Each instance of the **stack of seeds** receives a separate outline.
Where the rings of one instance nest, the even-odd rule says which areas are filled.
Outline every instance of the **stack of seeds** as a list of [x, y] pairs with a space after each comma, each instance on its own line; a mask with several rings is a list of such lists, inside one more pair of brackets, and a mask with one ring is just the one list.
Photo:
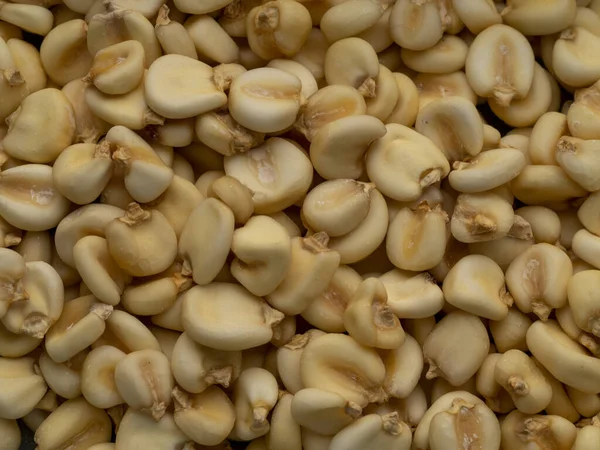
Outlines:
[[600, 0], [126, 0], [0, 0], [0, 120], [0, 249], [0, 450], [18, 450], [21, 441], [17, 418], [34, 432], [38, 450], [227, 450], [242, 443], [250, 450], [600, 450]]

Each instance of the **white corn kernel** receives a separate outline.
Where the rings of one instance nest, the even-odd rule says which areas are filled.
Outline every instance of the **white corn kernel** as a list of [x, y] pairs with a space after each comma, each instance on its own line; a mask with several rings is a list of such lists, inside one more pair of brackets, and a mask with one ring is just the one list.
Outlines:
[[518, 31], [506, 25], [496, 23], [479, 33], [470, 47], [466, 62], [466, 73], [472, 88], [481, 97], [494, 98], [499, 106], [508, 106], [513, 99], [524, 99], [529, 91], [533, 82], [535, 61], [531, 46], [525, 37]]
[[427, 338], [423, 346], [425, 360], [429, 365], [427, 380], [439, 377], [445, 378], [452, 386], [460, 386], [475, 374], [488, 353], [489, 349], [489, 339], [485, 327], [479, 318], [461, 311], [457, 311], [449, 314], [437, 324]]

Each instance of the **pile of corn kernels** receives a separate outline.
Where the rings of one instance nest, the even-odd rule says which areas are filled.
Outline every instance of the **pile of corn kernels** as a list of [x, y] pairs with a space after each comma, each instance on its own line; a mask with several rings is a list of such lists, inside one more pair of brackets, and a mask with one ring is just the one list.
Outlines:
[[24, 427], [32, 431], [38, 450], [270, 450], [600, 450], [600, 0], [26, 0], [0, 1], [0, 132], [0, 450], [19, 450]]

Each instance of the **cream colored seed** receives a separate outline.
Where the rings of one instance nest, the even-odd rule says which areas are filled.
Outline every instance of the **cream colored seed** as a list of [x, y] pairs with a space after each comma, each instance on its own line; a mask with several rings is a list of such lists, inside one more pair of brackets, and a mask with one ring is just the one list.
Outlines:
[[461, 385], [474, 375], [489, 351], [489, 339], [485, 327], [479, 318], [461, 311], [457, 311], [449, 314], [437, 324], [425, 341], [423, 348], [425, 359], [429, 366], [427, 374], [428, 379], [440, 377], [444, 378], [454, 386]]
[[220, 170], [210, 170], [203, 173], [195, 182], [195, 186], [200, 193], [206, 198], [214, 198], [217, 196], [212, 189], [212, 185], [216, 180], [225, 176], [224, 172]]
[[176, 381], [182, 388], [191, 393], [201, 393], [209, 387], [217, 384], [227, 388], [237, 379], [241, 371], [242, 355], [241, 351], [217, 351], [194, 342], [187, 333], [182, 333], [178, 338], [173, 348], [171, 360], [171, 369]]
[[549, 382], [545, 378], [543, 373], [538, 369], [536, 365], [527, 354], [519, 350], [509, 350], [500, 357], [496, 363], [495, 370], [495, 380], [505, 389], [509, 392], [518, 410], [530, 414], [534, 414], [539, 412], [546, 408], [550, 402], [552, 397], [552, 388]]
[[76, 124], [74, 140], [75, 143], [96, 143], [100, 137], [106, 133], [111, 126], [106, 122], [92, 113], [91, 109], [88, 105], [86, 99], [86, 94], [89, 84], [81, 79], [79, 80], [74, 80], [64, 86], [62, 91], [68, 99], [72, 106]]
[[471, 445], [481, 445], [481, 448], [490, 449], [498, 447], [501, 439], [499, 421], [490, 408], [483, 404], [473, 404], [460, 399], [455, 399], [447, 410], [436, 414], [431, 420], [429, 432], [429, 445], [432, 450], [446, 450], [457, 448], [467, 442]]
[[30, 262], [39, 261], [51, 264], [52, 254], [52, 243], [50, 234], [46, 231], [36, 232], [29, 232], [25, 233], [21, 242], [15, 249], [19, 254], [21, 254], [26, 262]]
[[[233, 37], [245, 37], [247, 32], [246, 23], [246, 19], [247, 15], [252, 8], [259, 6], [262, 2], [259, 0], [233, 0], [226, 5], [222, 10], [222, 14], [219, 18], [219, 23], [228, 34]], [[198, 4], [193, 6], [197, 8]]]
[[289, 2], [277, 0], [266, 2], [250, 10], [246, 19], [246, 26], [248, 43], [253, 52], [262, 58], [267, 60], [282, 57], [290, 57], [296, 54], [301, 49], [308, 38], [312, 25], [309, 11], [299, 2]]
[[393, 412], [397, 412], [402, 420], [412, 427], [416, 427], [421, 420], [427, 409], [427, 402], [424, 391], [418, 384], [417, 386], [406, 399], [390, 398], [387, 402], [380, 405], [376, 404], [368, 405], [364, 412], [369, 414], [374, 413], [382, 415]]
[[[86, 106], [99, 119], [113, 125], [120, 125], [125, 126], [133, 130], [140, 130], [150, 125], [162, 125], [165, 119], [150, 109], [145, 98], [145, 89], [143, 81], [133, 90], [126, 94], [115, 96], [104, 94], [96, 88], [91, 86], [83, 87]], [[146, 71], [144, 77], [146, 77], [148, 72]]]
[[502, 23], [502, 17], [496, 9], [494, 2], [491, 0], [477, 0], [473, 1], [469, 0], [453, 0], [452, 3], [454, 9], [459, 17], [470, 31], [475, 34], [478, 34], [485, 29], [495, 24]]
[[534, 358], [532, 358], [534, 363], [536, 364], [538, 368], [543, 374], [545, 378], [550, 384], [552, 388], [552, 398], [546, 409], [547, 414], [560, 416], [572, 422], [576, 422], [580, 416], [573, 403], [567, 394], [565, 386], [555, 378]]
[[600, 243], [600, 238], [586, 230], [580, 230], [573, 236], [572, 247], [573, 257], [580, 263], [577, 266], [577, 271], [574, 263], [574, 273], [584, 270], [587, 270], [597, 268], [600, 263], [597, 257], [598, 246]]
[[512, 412], [503, 420], [501, 425], [503, 445], [508, 446], [516, 450], [524, 450], [533, 446], [550, 445], [557, 449], [566, 450], [571, 448], [577, 436], [577, 430], [573, 424], [563, 417], [552, 415], [530, 415], [516, 410]]
[[66, 361], [96, 341], [104, 332], [106, 326], [105, 321], [113, 311], [112, 306], [101, 303], [93, 295], [87, 295], [67, 302], [59, 319], [51, 328], [46, 335], [45, 345], [46, 351], [54, 362], [61, 363]]
[[49, 415], [36, 430], [34, 439], [39, 450], [50, 450], [56, 448], [73, 446], [90, 447], [96, 444], [110, 442], [112, 424], [108, 415], [103, 411], [92, 406], [81, 397], [65, 402]]
[[331, 237], [341, 236], [355, 229], [366, 217], [370, 208], [370, 201], [369, 194], [373, 187], [367, 184], [346, 179], [339, 179], [323, 183], [311, 190], [304, 200], [302, 208], [302, 216], [308, 228], [317, 232], [324, 231]]
[[75, 266], [84, 281], [91, 291], [97, 298], [106, 303], [114, 306], [118, 304], [125, 287], [131, 281], [131, 277], [124, 271], [119, 266], [110, 254], [107, 240], [101, 237], [93, 236], [86, 236], [78, 241], [73, 249], [73, 253], [75, 261]]
[[225, 157], [225, 171], [227, 175], [237, 179], [251, 191], [254, 203], [254, 211], [258, 214], [270, 214], [281, 210], [295, 203], [304, 197], [309, 189], [312, 179], [312, 166], [308, 157], [301, 147], [294, 142], [280, 138], [271, 138], [262, 145], [243, 153]]
[[389, 396], [393, 398], [409, 399], [413, 392], [418, 388], [418, 384], [423, 368], [424, 362], [421, 348], [417, 341], [411, 336], [406, 334], [404, 343], [398, 348], [388, 352], [382, 359], [386, 368], [386, 374], [383, 385], [384, 389]]
[[[272, 328], [284, 319], [283, 313], [270, 307], [260, 298], [253, 295], [240, 286], [227, 283], [214, 282], [204, 286], [196, 286], [185, 293], [182, 310], [182, 321], [185, 329], [196, 342], [216, 349], [233, 351], [246, 349], [269, 342], [273, 336]], [[234, 334], [222, 335], [225, 329], [236, 330]], [[214, 302], [214, 298], [219, 298], [219, 302]]]
[[444, 279], [443, 286], [444, 297], [447, 302], [458, 308], [476, 315], [493, 320], [502, 320], [508, 315], [508, 309], [514, 301], [504, 285], [504, 276], [500, 267], [491, 259], [481, 255], [470, 255], [461, 259], [457, 264], [452, 267]]
[[13, 38], [18, 39], [23, 39], [23, 32], [18, 26], [2, 21], [0, 24], [0, 37], [6, 41]]
[[208, 446], [217, 445], [223, 442], [233, 428], [235, 420], [235, 413], [233, 405], [225, 393], [217, 387], [213, 386], [202, 393], [194, 395], [189, 395], [175, 387], [172, 394], [175, 406], [174, 420], [178, 427], [197, 443]]
[[309, 388], [300, 390], [295, 394], [291, 403], [291, 413], [293, 418], [302, 426], [316, 433], [327, 435], [333, 435], [349, 424], [361, 414], [362, 409], [357, 405], [344, 399], [341, 395], [335, 393], [313, 388]]
[[297, 76], [279, 69], [267, 67], [250, 70], [233, 79], [230, 87], [228, 108], [233, 118], [244, 127], [259, 133], [272, 133], [284, 130], [294, 124], [300, 107], [304, 101], [301, 94], [302, 86], [301, 80]]
[[557, 143], [562, 136], [568, 135], [568, 129], [567, 125], [568, 117], [564, 114], [556, 112], [547, 112], [538, 119], [533, 128], [530, 139], [528, 152], [532, 163], [537, 164], [556, 164], [556, 147]]
[[425, 449], [429, 447], [430, 430], [432, 424], [432, 420], [437, 414], [447, 410], [454, 404], [470, 404], [478, 408], [485, 406], [480, 398], [468, 392], [458, 390], [444, 395], [435, 401], [429, 408], [414, 431], [413, 440], [413, 448], [421, 449]]
[[128, 312], [142, 316], [160, 314], [172, 307], [176, 301], [178, 295], [184, 292], [192, 286], [192, 280], [181, 273], [182, 268], [180, 264], [175, 263], [175, 267], [169, 269], [154, 280], [127, 286], [123, 291], [121, 298], [122, 304]]
[[99, 50], [124, 41], [133, 40], [139, 41], [143, 45], [145, 53], [145, 64], [147, 69], [161, 54], [161, 48], [153, 27], [149, 20], [140, 13], [131, 9], [109, 8], [109, 11], [96, 14], [88, 20], [87, 46], [90, 54], [94, 57]]
[[324, 79], [324, 63], [326, 51], [329, 46], [327, 39], [321, 30], [318, 28], [313, 27], [309, 33], [304, 46], [292, 57], [293, 60], [299, 62], [311, 72], [317, 81]]
[[393, 5], [390, 20], [390, 32], [394, 41], [401, 47], [416, 51], [425, 50], [435, 45], [442, 37], [444, 29], [440, 12], [440, 5], [436, 2], [415, 2], [411, 0], [399, 0]]
[[432, 208], [424, 201], [414, 209], [404, 208], [398, 213], [390, 223], [386, 240], [386, 253], [391, 262], [399, 269], [417, 271], [429, 270], [441, 262], [446, 249], [446, 229], [449, 218], [439, 205]]
[[598, 212], [598, 208], [600, 208], [600, 194], [596, 193], [593, 193], [586, 198], [579, 208], [576, 213], [577, 217], [569, 217], [570, 221], [572, 221], [572, 225], [569, 229], [569, 237], [572, 239], [574, 235], [582, 226], [589, 231], [597, 235], [600, 235], [600, 228], [597, 224], [596, 219]]
[[[49, 163], [55, 160], [64, 149], [72, 143], [75, 131], [75, 119], [73, 109], [67, 97], [60, 90], [48, 88], [36, 92], [28, 96], [17, 110], [6, 119], [10, 129], [3, 141], [3, 149], [10, 155], [21, 160], [34, 163]], [[40, 128], [45, 129], [42, 139]]]
[[585, 417], [592, 417], [596, 415], [600, 412], [600, 397], [598, 394], [594, 395], [579, 391], [573, 388], [567, 387], [568, 398], [572, 401], [574, 406], [581, 415]]
[[344, 325], [349, 334], [359, 343], [372, 347], [386, 349], [396, 349], [402, 346], [406, 337], [399, 320], [387, 304], [387, 294], [383, 284], [378, 278], [366, 278], [358, 288], [348, 304], [344, 314]]
[[184, 28], [196, 49], [199, 59], [206, 62], [229, 63], [236, 62], [239, 58], [239, 47], [235, 42], [221, 27], [215, 19], [208, 15], [194, 15], [184, 22]]
[[393, 73], [399, 92], [398, 99], [391, 113], [384, 121], [386, 124], [391, 123], [396, 123], [407, 126], [412, 126], [415, 122], [419, 107], [419, 93], [413, 80], [403, 73]]
[[[494, 411], [501, 409], [501, 399], [507, 392], [503, 390], [500, 384], [495, 379], [495, 369], [497, 361], [502, 357], [502, 353], [489, 353], [484, 360], [475, 377], [475, 383], [476, 393], [482, 396], [489, 407]], [[511, 409], [515, 409], [513, 404]]]
[[343, 321], [344, 312], [351, 297], [363, 280], [362, 278], [355, 270], [348, 266], [340, 265], [334, 273], [327, 288], [319, 295], [315, 298], [312, 302], [301, 314], [304, 319], [312, 325], [327, 332], [345, 332], [345, 327]]
[[298, 237], [292, 239], [290, 261], [288, 270], [281, 282], [271, 293], [266, 296], [266, 300], [274, 307], [286, 314], [291, 315], [300, 314], [314, 299], [326, 289], [335, 271], [340, 263], [340, 254], [334, 250], [328, 248], [328, 237], [326, 233], [320, 232], [305, 238]]
[[600, 271], [594, 270], [586, 270], [575, 275], [569, 280], [568, 289], [568, 299], [574, 319], [578, 326], [584, 331], [591, 333], [597, 337], [600, 337], [600, 323], [598, 315], [598, 299], [594, 294], [592, 287], [600, 275]]
[[514, 213], [511, 204], [496, 194], [486, 192], [475, 194], [462, 194], [458, 196], [456, 205], [451, 220], [451, 232], [458, 241], [469, 243], [493, 240], [509, 235], [517, 235], [520, 230], [511, 230], [515, 221]]
[[40, 55], [44, 70], [52, 81], [60, 86], [64, 86], [69, 82], [76, 79], [81, 78], [85, 75], [92, 65], [92, 58], [87, 50], [87, 24], [82, 19], [75, 19], [64, 23], [55, 27], [45, 38], [40, 48]]
[[367, 110], [365, 99], [357, 90], [349, 86], [339, 85], [330, 85], [320, 89], [309, 98], [305, 104], [301, 106], [299, 113], [294, 126], [298, 131], [304, 135], [309, 142], [312, 142], [320, 128], [348, 116], [359, 115], [365, 115]]
[[302, 353], [300, 364], [300, 372], [302, 381], [305, 387], [327, 390], [341, 395], [348, 400], [357, 403], [361, 408], [372, 402], [379, 402], [387, 398], [382, 386], [385, 374], [385, 367], [380, 357], [375, 350], [361, 345], [348, 336], [340, 334], [328, 334], [310, 341]]
[[573, 445], [573, 450], [579, 450], [594, 449], [594, 448], [600, 440], [600, 425], [597, 418], [596, 420], [592, 419], [592, 424], [582, 428], [578, 431], [577, 436]]
[[156, 36], [165, 54], [178, 54], [189, 57], [193, 59], [198, 59], [198, 55], [193, 41], [190, 35], [182, 24], [176, 21], [171, 20], [169, 16], [170, 11], [166, 3], [160, 7], [156, 20], [155, 29]]
[[508, 124], [515, 127], [527, 127], [532, 125], [545, 113], [549, 110], [552, 103], [553, 89], [550, 74], [537, 63], [534, 66], [534, 74], [531, 86], [526, 96], [520, 99], [515, 99], [508, 105], [504, 105], [496, 99], [492, 99], [488, 100], [488, 104], [496, 116]]
[[[309, 342], [326, 334], [326, 333], [318, 329], [310, 329], [303, 334], [298, 334], [292, 337], [289, 342], [276, 350], [275, 359], [276, 368], [282, 383], [288, 392], [295, 393], [304, 388], [303, 382], [301, 378], [300, 366], [302, 353]], [[262, 361], [258, 366], [262, 366]]]
[[517, 176], [526, 165], [526, 161], [523, 153], [518, 150], [509, 148], [500, 148], [491, 150], [484, 151], [473, 157], [462, 161], [456, 161], [453, 165], [453, 171], [449, 173], [448, 180], [451, 186], [458, 191], [465, 193], [482, 192], [496, 188], [507, 183]]
[[509, 308], [508, 315], [503, 319], [498, 321], [490, 322], [490, 331], [499, 352], [504, 352], [511, 349], [516, 349], [524, 351], [527, 350], [526, 340], [526, 333], [532, 321], [528, 316], [514, 307]]
[[600, 393], [600, 386], [597, 379], [600, 373], [600, 365], [597, 358], [591, 356], [584, 347], [569, 338], [555, 321], [550, 320], [546, 322], [538, 321], [534, 322], [527, 332], [527, 344], [534, 357], [554, 376], [560, 381], [567, 385], [588, 393]]
[[195, 133], [199, 140], [214, 150], [226, 156], [232, 155], [246, 151], [263, 143], [265, 138], [264, 134], [252, 131], [238, 124], [227, 111], [212, 111], [198, 116], [195, 121]]
[[400, 318], [408, 318], [415, 319], [433, 316], [441, 310], [444, 304], [444, 298], [441, 289], [436, 283], [434, 278], [428, 273], [418, 273], [410, 272], [398, 269], [394, 269], [378, 277], [385, 287], [388, 297], [387, 303], [394, 313]]
[[600, 189], [600, 183], [597, 179], [596, 172], [596, 168], [598, 164], [596, 155], [600, 146], [600, 141], [596, 140], [585, 140], [573, 137], [562, 136], [556, 144], [556, 160], [566, 173], [580, 185], [591, 192]]
[[144, 76], [145, 55], [143, 46], [137, 41], [133, 40], [129, 40], [105, 48], [99, 51], [95, 56], [91, 65], [90, 71], [87, 76], [91, 79], [94, 85], [102, 92], [106, 94], [117, 95], [125, 94], [135, 89], [139, 84]]
[[[179, 238], [192, 211], [205, 199], [193, 183], [175, 174], [169, 186], [160, 197], [150, 204], [151, 208], [160, 212], [169, 222], [178, 238]], [[172, 171], [176, 172], [175, 167]], [[177, 154], [174, 158], [177, 159]]]
[[133, 276], [148, 276], [157, 274], [167, 269], [173, 262], [177, 253], [177, 238], [173, 229], [167, 220], [160, 212], [143, 210], [138, 203], [131, 203], [123, 217], [111, 221], [106, 227], [105, 231], [108, 250], [115, 261], [125, 272]]
[[460, 97], [451, 97], [434, 101], [421, 108], [417, 117], [415, 127], [418, 132], [429, 138], [439, 147], [450, 162], [463, 159], [469, 156], [475, 156], [480, 152], [483, 146], [483, 124], [474, 106], [467, 100]]
[[333, 121], [321, 127], [313, 137], [310, 147], [310, 157], [315, 170], [324, 178], [330, 180], [338, 178], [348, 178], [357, 179], [364, 173], [364, 156], [372, 142], [380, 138], [386, 133], [386, 129], [381, 121], [369, 115], [350, 115]]
[[140, 410], [151, 415], [156, 422], [160, 421], [171, 401], [171, 393], [174, 383], [167, 357], [161, 352], [154, 350], [142, 350], [131, 353], [118, 361], [114, 369], [115, 385], [119, 393], [131, 408]]
[[572, 264], [567, 254], [555, 246], [544, 243], [540, 243], [531, 247], [513, 260], [506, 271], [506, 280], [509, 290], [515, 301], [516, 306], [523, 312], [528, 313], [532, 312], [545, 321], [553, 309], [560, 308], [566, 304], [567, 298], [567, 285], [572, 274]]
[[22, 291], [18, 290], [13, 293], [13, 300], [2, 318], [3, 323], [9, 331], [19, 334], [23, 334], [37, 338], [43, 338], [49, 329], [59, 318], [63, 310], [64, 298], [64, 290], [62, 281], [54, 268], [50, 265], [41, 261], [25, 263], [26, 272], [22, 280]]
[[0, 418], [5, 419], [16, 419], [21, 418], [31, 412], [35, 407], [38, 402], [42, 399], [48, 388], [43, 378], [39, 373], [36, 368], [34, 359], [29, 357], [19, 358], [3, 358], [0, 358], [0, 366], [2, 370], [0, 376], [2, 381], [0, 391]]
[[136, 351], [149, 349], [154, 350], [160, 350], [160, 345], [156, 339], [150, 331], [140, 320], [124, 311], [118, 310], [114, 310], [110, 317], [105, 322], [106, 328], [103, 334], [92, 344], [92, 348], [96, 348], [105, 345], [110, 345], [119, 349], [125, 353], [130, 353]]
[[368, 176], [378, 189], [385, 195], [399, 201], [409, 201], [416, 200], [422, 193], [424, 189], [444, 178], [451, 171], [448, 161], [441, 150], [428, 138], [405, 126], [397, 124], [387, 124], [387, 134], [371, 144], [366, 156], [366, 167]]
[[144, 17], [150, 19], [156, 15], [160, 7], [166, 1], [160, 0], [150, 0], [145, 2], [141, 4], [135, 0], [111, 0], [110, 8], [119, 8], [132, 10], [137, 11], [144, 15]]
[[374, 98], [377, 85], [376, 80], [379, 74], [380, 66], [374, 49], [364, 40], [357, 38], [347, 38], [336, 42], [330, 46], [326, 53], [324, 70], [327, 82], [331, 85], [336, 84], [352, 86], [360, 92], [367, 99]]
[[421, 51], [414, 51], [406, 49], [402, 49], [402, 60], [409, 68], [418, 72], [431, 73], [451, 73], [463, 69], [466, 59], [468, 51], [468, 46], [461, 38], [450, 35], [446, 35], [436, 44], [431, 48]]
[[556, 318], [561, 328], [570, 338], [584, 346], [591, 353], [597, 357], [600, 353], [600, 341], [589, 333], [584, 332], [577, 324], [571, 307], [568, 305], [564, 307], [556, 310]]
[[234, 387], [233, 400], [235, 411], [235, 424], [232, 431], [232, 435], [242, 440], [250, 440], [258, 437], [263, 436], [269, 432], [270, 426], [268, 419], [269, 412], [273, 409], [278, 399], [278, 388], [277, 381], [273, 375], [265, 369], [259, 368], [248, 368], [242, 372]]
[[410, 427], [405, 423], [400, 420], [398, 413], [394, 412], [386, 415], [370, 414], [362, 417], [338, 433], [332, 440], [329, 448], [332, 450], [340, 450], [344, 449], [355, 450], [363, 448], [367, 445], [373, 445], [383, 450], [406, 450], [410, 449], [411, 435]]
[[20, 446], [21, 442], [21, 433], [17, 423], [15, 420], [4, 419], [0, 419], [0, 448], [3, 450], [18, 450]]
[[193, 274], [194, 281], [199, 284], [206, 284], [210, 282], [216, 277], [224, 263], [231, 247], [234, 228], [234, 215], [228, 207], [217, 199], [204, 199], [191, 213], [181, 233], [179, 241], [179, 253], [184, 261], [184, 274]]
[[529, 43], [523, 35], [515, 29], [503, 24], [495, 24], [479, 33], [470, 47], [466, 62], [466, 73], [472, 88], [479, 96], [495, 99], [498, 105], [509, 106], [512, 100], [525, 98], [529, 91], [533, 82], [535, 62], [533, 52]]
[[384, 9], [383, 5], [376, 1], [368, 0], [352, 0], [346, 5], [342, 6], [342, 3], [330, 7], [321, 18], [320, 27], [330, 43], [332, 43], [341, 39], [358, 35], [375, 25], [384, 13]]
[[0, 213], [6, 222], [23, 230], [36, 231], [46, 230], [56, 226], [67, 213], [69, 206], [69, 201], [59, 193], [53, 183], [51, 167], [39, 164], [25, 164], [3, 171], [0, 175]]
[[393, 45], [393, 40], [389, 31], [389, 24], [392, 8], [384, 3], [382, 6], [387, 7], [376, 23], [356, 36], [368, 42], [378, 52], [384, 51]]
[[172, 54], [162, 56], [151, 64], [144, 81], [145, 89], [145, 97], [150, 107], [157, 113], [167, 118], [174, 119], [182, 119], [192, 117], [224, 106], [227, 100], [226, 95], [215, 86], [213, 79], [213, 69], [206, 64], [185, 56]]
[[268, 216], [254, 216], [242, 227], [237, 229], [234, 233], [231, 248], [236, 257], [231, 264], [232, 275], [247, 289], [254, 294], [260, 296], [271, 294], [284, 279], [291, 263], [292, 249], [289, 237], [284, 227]]
[[19, 27], [26, 31], [39, 35], [46, 36], [52, 28], [53, 20], [53, 14], [46, 8], [41, 6], [30, 4], [13, 4], [2, 2], [0, 5], [0, 20]]
[[561, 233], [561, 224], [560, 219], [557, 213], [549, 208], [541, 206], [527, 206], [515, 209], [515, 214], [526, 220], [531, 226], [533, 236], [537, 243], [543, 243], [554, 244], [559, 241]]
[[529, 205], [542, 205], [562, 202], [571, 199], [585, 196], [587, 191], [570, 178], [561, 167], [552, 165], [527, 165], [517, 177], [510, 182], [511, 189], [516, 198]]
[[[568, 128], [572, 136], [584, 139], [598, 139], [600, 135], [597, 130], [596, 125], [598, 122], [598, 113], [597, 100], [600, 95], [600, 83], [596, 82], [589, 87], [576, 90], [574, 96], [574, 101], [570, 106], [567, 113]], [[569, 133], [562, 133], [564, 135]]]
[[518, 30], [526, 35], [546, 35], [559, 32], [571, 25], [575, 19], [577, 10], [575, 2], [568, 0], [556, 0], [551, 3], [546, 5], [549, 8], [540, 8], [540, 3], [536, 0], [515, 0], [508, 2], [507, 7], [501, 13], [504, 23]]
[[165, 448], [182, 448], [189, 439], [180, 429], [176, 424], [172, 412], [167, 412], [158, 423], [154, 421], [152, 417], [145, 413], [138, 411], [133, 408], [128, 408], [122, 419], [116, 434], [115, 450], [126, 450], [131, 448], [136, 445], [140, 445], [149, 450], [157, 450]]
[[600, 37], [580, 26], [576, 26], [562, 31], [554, 46], [552, 56], [552, 67], [557, 78], [564, 83], [575, 88], [588, 86], [597, 81], [600, 74], [600, 59], [598, 59], [596, 51], [600, 46]]
[[66, 264], [71, 267], [75, 266], [73, 251], [74, 247], [78, 240], [87, 235], [105, 236], [104, 230], [107, 224], [115, 218], [120, 217], [124, 214], [124, 210], [110, 205], [96, 204], [91, 204], [82, 207], [76, 210], [60, 221], [55, 233], [55, 244], [57, 252], [57, 256]]
[[71, 201], [80, 205], [84, 205], [93, 202], [102, 192], [109, 182], [114, 170], [114, 166], [111, 158], [110, 145], [105, 141], [100, 145], [90, 144], [75, 144], [64, 149], [54, 163], [52, 172], [54, 183], [59, 192]]
[[115, 368], [120, 361], [127, 355], [115, 347], [109, 346], [102, 346], [94, 349], [86, 356], [81, 373], [81, 392], [86, 400], [94, 407], [106, 409], [124, 403], [123, 399], [117, 390], [114, 377], [115, 372]]
[[0, 318], [4, 317], [7, 311], [13, 302], [23, 300], [27, 297], [23, 283], [23, 279], [27, 270], [25, 258], [14, 250], [2, 248], [0, 251], [1, 260], [0, 261], [0, 278], [1, 282], [0, 299]]

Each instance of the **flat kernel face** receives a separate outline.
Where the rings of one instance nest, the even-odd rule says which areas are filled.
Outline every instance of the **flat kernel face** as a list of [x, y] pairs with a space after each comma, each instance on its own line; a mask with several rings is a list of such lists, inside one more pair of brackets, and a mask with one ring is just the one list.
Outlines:
[[600, 0], [17, 0], [0, 3], [0, 268], [0, 450], [21, 450], [32, 434], [37, 450], [229, 450], [240, 445], [249, 450], [589, 450], [600, 441], [600, 294]]

